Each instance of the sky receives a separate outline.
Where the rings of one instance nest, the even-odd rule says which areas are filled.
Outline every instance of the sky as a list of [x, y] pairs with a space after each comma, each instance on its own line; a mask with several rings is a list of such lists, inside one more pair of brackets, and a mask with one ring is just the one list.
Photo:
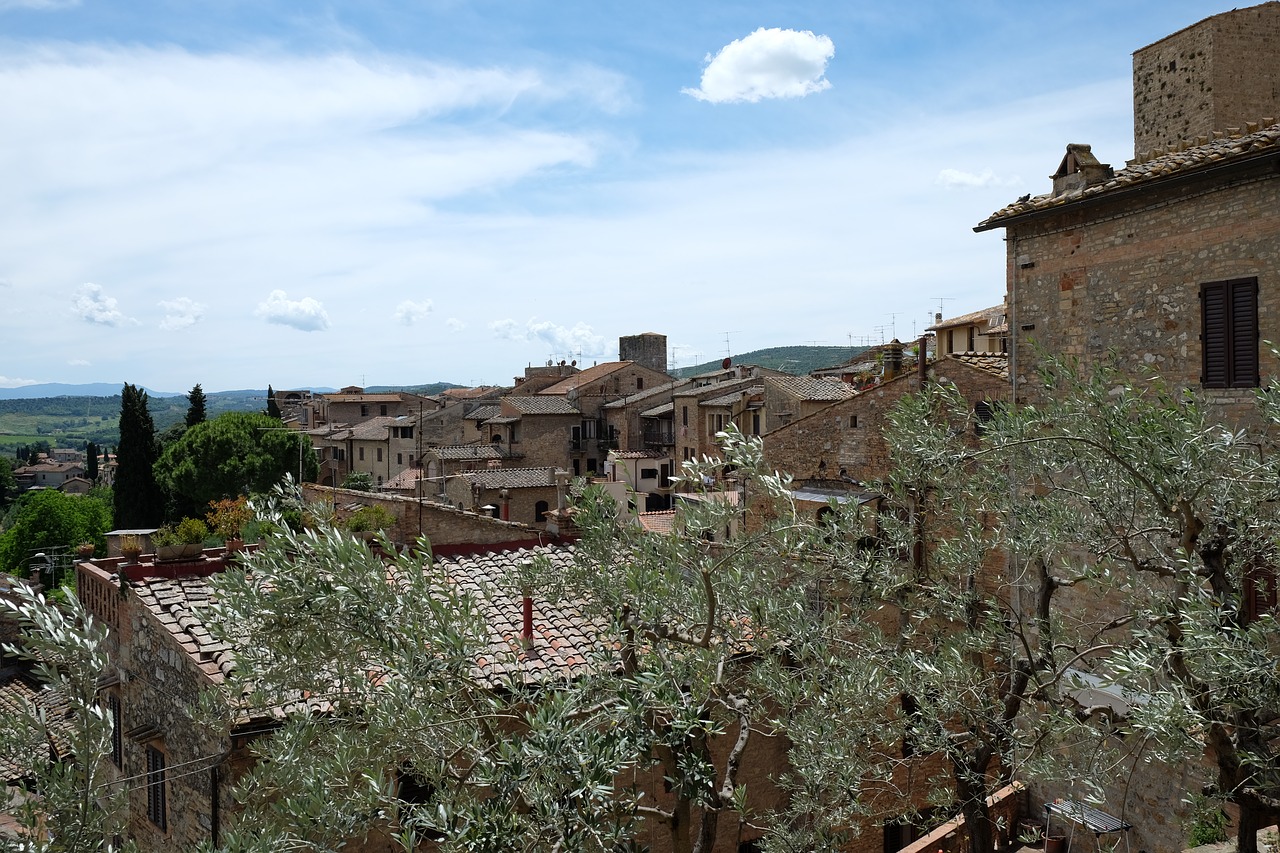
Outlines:
[[0, 388], [42, 383], [130, 382], [163, 392], [360, 385], [508, 384], [528, 366], [573, 359], [581, 366], [618, 358], [618, 337], [646, 332], [667, 334], [671, 368], [766, 347], [805, 344], [855, 346], [920, 335], [938, 310], [948, 317], [1000, 303], [1004, 290], [1003, 233], [973, 233], [976, 223], [1025, 193], [1044, 193], [1068, 143], [1089, 143], [1100, 160], [1119, 168], [1132, 155], [1131, 53], [1234, 3], [1181, 0], [971, 0], [690, 2], [686, 0], [357, 0], [348, 3], [251, 0], [0, 0]]

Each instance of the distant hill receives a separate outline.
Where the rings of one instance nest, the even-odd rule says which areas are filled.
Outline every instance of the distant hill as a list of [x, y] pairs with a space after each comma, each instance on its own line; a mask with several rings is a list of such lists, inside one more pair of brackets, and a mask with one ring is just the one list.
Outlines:
[[[28, 399], [66, 397], [119, 397], [124, 383], [93, 383], [81, 384], [43, 383], [12, 388], [0, 388], [0, 400]], [[160, 392], [144, 388], [150, 397], [165, 397], [184, 396], [186, 392]]]
[[[843, 363], [858, 353], [864, 351], [867, 347], [805, 346], [790, 346], [756, 350], [732, 356], [731, 363], [756, 365], [797, 375], [805, 375], [814, 370]], [[716, 359], [701, 364], [672, 371], [675, 376], [682, 378], [719, 369], [723, 359]]]

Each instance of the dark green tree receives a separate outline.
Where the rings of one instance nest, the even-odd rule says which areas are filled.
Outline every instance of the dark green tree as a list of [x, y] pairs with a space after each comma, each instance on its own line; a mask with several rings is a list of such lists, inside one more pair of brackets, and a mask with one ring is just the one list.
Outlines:
[[206, 417], [206, 399], [201, 384], [197, 383], [188, 395], [189, 405], [184, 424], [189, 428], [205, 421]]
[[98, 450], [95, 442], [89, 441], [86, 446], [86, 478], [92, 482], [96, 482], [99, 472]]
[[267, 394], [267, 407], [264, 414], [276, 420], [282, 420], [281, 412], [276, 402], [274, 391], [269, 383]]
[[6, 457], [0, 456], [0, 509], [7, 507], [14, 499], [17, 493], [17, 486], [16, 479], [13, 473], [13, 463]]
[[319, 464], [305, 434], [284, 429], [277, 420], [258, 413], [230, 412], [190, 428], [182, 438], [165, 449], [155, 468], [157, 478], [166, 489], [197, 507], [206, 507], [209, 501], [233, 497], [246, 492], [265, 492], [287, 474], [297, 477], [301, 465], [303, 479], [314, 479]]
[[154, 467], [158, 454], [154, 423], [148, 409], [148, 396], [144, 390], [131, 384], [125, 384], [122, 393], [120, 424], [120, 441], [117, 447], [117, 469], [114, 486], [114, 509], [116, 526], [125, 530], [160, 526], [164, 519], [164, 496], [155, 478]]
[[31, 554], [36, 551], [71, 548], [82, 542], [92, 542], [100, 548], [105, 548], [105, 532], [111, 528], [112, 517], [110, 504], [96, 495], [74, 495], [52, 490], [31, 491], [21, 498], [15, 510], [13, 523], [0, 538], [0, 570], [12, 573], [24, 573]]

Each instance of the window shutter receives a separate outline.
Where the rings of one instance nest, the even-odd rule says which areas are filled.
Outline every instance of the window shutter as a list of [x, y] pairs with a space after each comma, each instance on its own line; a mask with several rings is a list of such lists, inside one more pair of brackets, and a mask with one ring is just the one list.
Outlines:
[[1260, 384], [1258, 350], [1257, 286], [1256, 279], [1242, 279], [1227, 282], [1230, 292], [1230, 383], [1232, 387], [1256, 387]]
[[1211, 388], [1228, 388], [1228, 282], [1213, 282], [1201, 286], [1202, 315], [1202, 369], [1201, 382], [1203, 386]]

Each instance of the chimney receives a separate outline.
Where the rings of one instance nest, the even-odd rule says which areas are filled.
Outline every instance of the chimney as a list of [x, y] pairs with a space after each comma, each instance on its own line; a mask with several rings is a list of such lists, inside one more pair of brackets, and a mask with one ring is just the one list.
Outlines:
[[504, 488], [500, 490], [501, 506], [501, 519], [505, 521], [510, 521], [510, 491]]
[[903, 344], [896, 338], [886, 345], [884, 351], [882, 376], [884, 382], [890, 380], [902, 373], [903, 361]]
[[928, 367], [927, 369], [928, 344], [929, 335], [922, 335], [918, 342], [917, 374], [920, 386], [923, 386], [927, 380]]
[[1066, 153], [1053, 177], [1053, 196], [1057, 197], [1066, 194], [1077, 194], [1089, 187], [1105, 182], [1115, 175], [1110, 165], [1100, 163], [1091, 152], [1091, 146], [1086, 144], [1068, 144]]
[[943, 315], [941, 311], [935, 313], [935, 326], [941, 323], [943, 319]]
[[533, 601], [530, 588], [526, 587], [522, 591], [522, 626], [520, 638], [520, 645], [526, 650], [532, 647], [533, 643]]

